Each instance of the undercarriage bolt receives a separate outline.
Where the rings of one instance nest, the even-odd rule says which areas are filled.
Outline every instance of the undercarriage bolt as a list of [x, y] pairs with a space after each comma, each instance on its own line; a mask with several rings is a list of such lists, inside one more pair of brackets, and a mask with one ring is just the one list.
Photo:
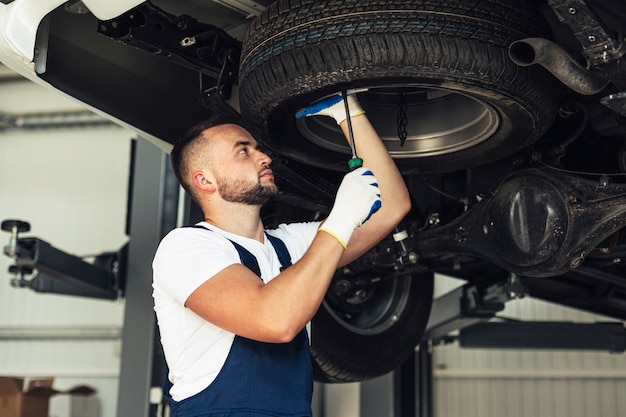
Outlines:
[[605, 187], [607, 187], [608, 186], [610, 181], [608, 176], [606, 175], [602, 175], [600, 178], [600, 186]]
[[428, 225], [435, 226], [433, 225], [438, 225], [440, 222], [439, 215], [438, 213], [434, 213], [430, 215], [427, 220]]
[[579, 266], [580, 266], [584, 259], [584, 253], [582, 253], [577, 257], [575, 258], [571, 261], [570, 266], [572, 268], [576, 268]]
[[5, 254], [10, 257], [16, 257], [17, 255], [18, 238], [20, 232], [26, 232], [30, 230], [30, 225], [26, 222], [18, 220], [6, 220], [2, 222], [1, 227], [2, 230], [10, 232], [11, 236], [10, 235], [9, 243], [7, 247], [5, 247]]
[[184, 47], [188, 47], [193, 45], [196, 44], [196, 38], [194, 37], [185, 37], [180, 41], [180, 45]]
[[340, 280], [334, 285], [335, 293], [338, 295], [342, 295], [347, 293], [351, 288], [351, 283], [347, 280]]
[[30, 285], [30, 281], [25, 278], [25, 275], [29, 275], [33, 273], [33, 269], [27, 266], [15, 265], [11, 265], [9, 268], [9, 272], [14, 274], [15, 278], [11, 279], [10, 283], [12, 287], [17, 288], [22, 288], [26, 287]]
[[13, 226], [11, 230], [11, 236], [10, 234], [9, 244], [7, 248], [7, 256], [11, 257], [15, 257], [16, 253], [17, 243], [18, 233], [17, 226]]

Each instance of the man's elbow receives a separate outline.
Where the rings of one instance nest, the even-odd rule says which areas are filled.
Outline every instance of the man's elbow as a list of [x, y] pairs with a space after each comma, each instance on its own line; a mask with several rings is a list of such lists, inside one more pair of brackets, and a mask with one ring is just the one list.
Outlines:
[[265, 327], [263, 341], [271, 343], [289, 343], [297, 336], [304, 326], [294, 322], [294, 321], [284, 317], [285, 318], [273, 320], [272, 325]]
[[407, 192], [405, 198], [403, 198], [400, 205], [401, 205], [401, 209], [400, 210], [402, 214], [402, 218], [404, 218], [410, 211], [412, 207], [412, 204], [410, 196]]
[[296, 329], [294, 326], [290, 326], [280, 329], [275, 329], [272, 336], [272, 343], [288, 343], [292, 341], [298, 334], [302, 329]]
[[405, 195], [397, 197], [393, 202], [394, 209], [393, 210], [394, 215], [393, 216], [393, 222], [396, 224], [403, 220], [410, 211], [412, 207], [412, 203], [410, 197], [407, 192]]

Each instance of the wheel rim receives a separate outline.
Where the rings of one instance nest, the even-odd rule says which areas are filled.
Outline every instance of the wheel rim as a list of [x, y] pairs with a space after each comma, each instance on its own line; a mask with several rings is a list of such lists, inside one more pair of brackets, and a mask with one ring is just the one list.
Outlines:
[[[414, 86], [384, 86], [349, 92], [356, 94], [370, 121], [380, 136], [394, 159], [429, 157], [457, 152], [477, 145], [485, 141], [497, 131], [500, 119], [497, 111], [492, 105], [476, 98], [449, 90]], [[333, 119], [325, 117], [309, 117], [297, 120], [298, 129], [304, 138], [321, 147], [346, 154], [351, 153], [343, 135]], [[406, 105], [406, 140], [402, 146], [399, 136], [398, 107], [402, 107], [403, 101]]]
[[[411, 277], [389, 279], [367, 278], [344, 278], [339, 271], [323, 303], [324, 307], [337, 323], [354, 333], [364, 335], [372, 335], [382, 333], [397, 323], [408, 302], [408, 297], [410, 293]], [[343, 291], [339, 288], [342, 282], [356, 284], [348, 291]], [[363, 280], [370, 283], [364, 285]]]

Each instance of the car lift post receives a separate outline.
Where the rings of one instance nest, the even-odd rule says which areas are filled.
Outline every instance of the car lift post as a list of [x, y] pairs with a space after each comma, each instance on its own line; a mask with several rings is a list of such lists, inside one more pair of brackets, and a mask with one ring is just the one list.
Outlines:
[[160, 346], [152, 298], [152, 272], [151, 263], [162, 236], [175, 226], [177, 220], [179, 187], [169, 163], [168, 155], [147, 140], [141, 138], [136, 140], [133, 161], [129, 210], [130, 238], [125, 296], [125, 309], [122, 339], [121, 364], [119, 380], [117, 417], [147, 417], [155, 414], [150, 394], [153, 387], [161, 387], [163, 382], [163, 356]]

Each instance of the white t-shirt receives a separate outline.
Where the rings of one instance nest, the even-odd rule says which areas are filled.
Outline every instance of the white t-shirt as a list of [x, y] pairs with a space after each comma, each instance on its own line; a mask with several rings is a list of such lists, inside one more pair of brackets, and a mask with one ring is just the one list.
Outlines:
[[[174, 400], [179, 401], [202, 391], [215, 379], [225, 362], [234, 339], [234, 334], [223, 330], [198, 316], [184, 305], [191, 293], [207, 280], [225, 268], [240, 261], [239, 253], [229, 239], [246, 248], [257, 260], [263, 281], [267, 282], [279, 274], [281, 265], [270, 241], [266, 238], [264, 243], [229, 233], [204, 222], [197, 224], [211, 229], [188, 227], [174, 229], [166, 235], [159, 245], [153, 261], [153, 290], [154, 306], [160, 331], [161, 341], [169, 369], [169, 378], [173, 385], [170, 394]], [[299, 260], [309, 247], [317, 232], [320, 222], [282, 224], [277, 228], [265, 232], [281, 239], [285, 244], [293, 263]]]

